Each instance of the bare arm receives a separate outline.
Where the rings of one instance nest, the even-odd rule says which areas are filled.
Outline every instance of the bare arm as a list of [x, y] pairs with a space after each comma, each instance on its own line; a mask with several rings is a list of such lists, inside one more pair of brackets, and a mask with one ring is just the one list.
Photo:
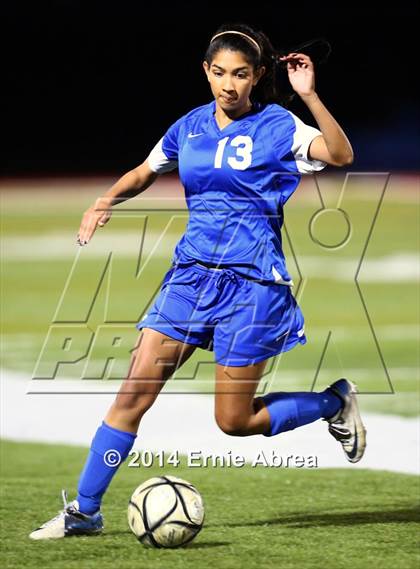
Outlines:
[[320, 160], [335, 166], [342, 166], [351, 164], [354, 158], [353, 150], [349, 141], [343, 130], [322, 102], [315, 91], [315, 77], [313, 64], [310, 58], [306, 55], [299, 53], [292, 53], [281, 58], [283, 61], [287, 61], [287, 66], [289, 79], [294, 89], [308, 107], [315, 119], [322, 134], [313, 140], [309, 148], [308, 157], [311, 159]]
[[335, 166], [342, 166], [352, 164], [354, 156], [351, 145], [343, 130], [319, 98], [316, 93], [308, 97], [301, 97], [306, 104], [314, 117], [323, 135], [317, 137], [312, 141], [308, 152], [309, 158], [323, 161]]
[[111, 216], [111, 210], [112, 206], [123, 202], [139, 194], [148, 188], [155, 180], [159, 176], [150, 167], [146, 159], [142, 164], [125, 174], [101, 197], [84, 213], [77, 237], [77, 242], [82, 246], [88, 243], [98, 226], [102, 227], [108, 222]]

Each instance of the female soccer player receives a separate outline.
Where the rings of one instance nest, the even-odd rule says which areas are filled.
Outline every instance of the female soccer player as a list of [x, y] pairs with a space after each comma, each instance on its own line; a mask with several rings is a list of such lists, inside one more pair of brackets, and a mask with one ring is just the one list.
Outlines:
[[[286, 268], [281, 241], [283, 206], [296, 188], [302, 174], [320, 170], [327, 165], [346, 166], [353, 161], [353, 150], [342, 129], [324, 105], [315, 91], [314, 68], [310, 57], [302, 53], [277, 54], [266, 36], [245, 25], [221, 26], [210, 40], [203, 65], [214, 99], [211, 103], [196, 108], [175, 122], [141, 165], [125, 174], [107, 193], [85, 212], [78, 235], [79, 245], [87, 245], [96, 230], [109, 220], [111, 207], [142, 192], [154, 182], [158, 175], [178, 167], [190, 214], [187, 230], [176, 246], [171, 265], [164, 278], [162, 288], [151, 310], [137, 325], [142, 332], [132, 358], [128, 375], [92, 442], [90, 452], [79, 480], [77, 499], [68, 504], [63, 490], [64, 509], [54, 518], [30, 534], [33, 539], [59, 538], [79, 534], [90, 535], [102, 532], [101, 499], [118, 467], [126, 458], [133, 445], [141, 419], [154, 402], [165, 382], [192, 354], [197, 347], [214, 350], [216, 366], [215, 419], [225, 433], [236, 436], [262, 435], [273, 436], [323, 418], [329, 423], [329, 432], [340, 442], [349, 461], [359, 462], [365, 448], [365, 430], [359, 414], [354, 385], [346, 379], [339, 379], [323, 392], [273, 393], [254, 397], [268, 358], [306, 342], [303, 316], [291, 291], [292, 280]], [[312, 113], [319, 129], [307, 125], [278, 102], [276, 75], [278, 65], [286, 65], [291, 86]], [[114, 452], [114, 463], [106, 459]]]

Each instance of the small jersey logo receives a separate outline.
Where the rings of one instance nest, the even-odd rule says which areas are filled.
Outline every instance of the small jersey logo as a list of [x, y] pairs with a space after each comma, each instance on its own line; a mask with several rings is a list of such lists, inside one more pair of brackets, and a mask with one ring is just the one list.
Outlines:
[[201, 136], [205, 133], [189, 133], [188, 136], [188, 138], [194, 138], [200, 136]]

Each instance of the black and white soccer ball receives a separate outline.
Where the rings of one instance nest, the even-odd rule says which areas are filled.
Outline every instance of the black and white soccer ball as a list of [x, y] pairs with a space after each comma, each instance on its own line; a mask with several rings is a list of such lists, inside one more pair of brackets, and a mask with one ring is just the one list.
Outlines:
[[139, 485], [132, 494], [128, 507], [128, 523], [130, 528], [143, 545], [158, 548], [172, 548], [182, 546], [192, 541], [202, 528], [204, 520], [204, 506], [202, 497], [196, 488], [188, 481], [169, 475], [151, 478]]

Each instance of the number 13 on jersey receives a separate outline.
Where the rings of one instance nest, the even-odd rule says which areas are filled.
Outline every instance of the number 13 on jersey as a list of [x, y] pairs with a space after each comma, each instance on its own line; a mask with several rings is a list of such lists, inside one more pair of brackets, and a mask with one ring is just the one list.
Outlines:
[[[236, 147], [236, 157], [227, 157], [227, 162], [234, 170], [244, 170], [250, 166], [252, 161], [252, 156], [253, 142], [250, 136], [239, 135], [230, 140], [230, 146]], [[225, 148], [229, 140], [228, 136], [219, 141], [215, 157], [214, 164], [214, 168], [221, 168]]]

